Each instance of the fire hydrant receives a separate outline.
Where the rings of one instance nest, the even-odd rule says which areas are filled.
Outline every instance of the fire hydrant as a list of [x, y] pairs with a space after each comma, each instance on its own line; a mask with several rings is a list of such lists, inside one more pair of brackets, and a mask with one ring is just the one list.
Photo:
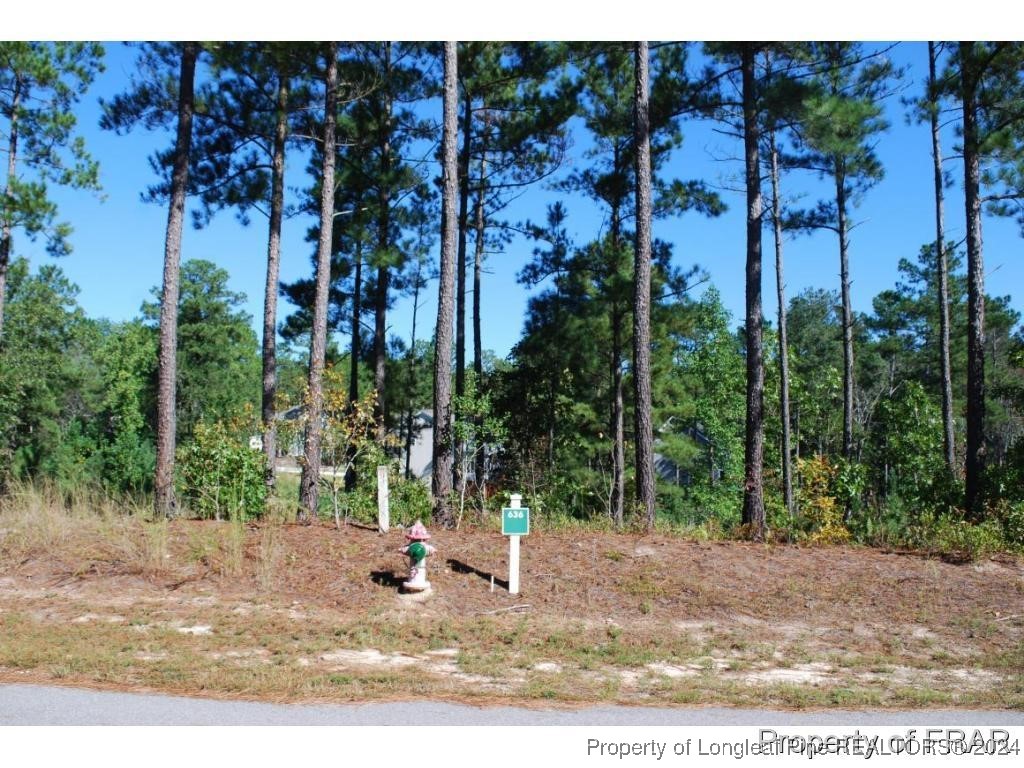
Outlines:
[[410, 558], [410, 571], [408, 580], [402, 583], [403, 590], [413, 592], [422, 592], [429, 590], [431, 586], [426, 577], [426, 558], [437, 550], [427, 542], [431, 537], [429, 533], [421, 521], [417, 521], [405, 535], [410, 542], [399, 550]]

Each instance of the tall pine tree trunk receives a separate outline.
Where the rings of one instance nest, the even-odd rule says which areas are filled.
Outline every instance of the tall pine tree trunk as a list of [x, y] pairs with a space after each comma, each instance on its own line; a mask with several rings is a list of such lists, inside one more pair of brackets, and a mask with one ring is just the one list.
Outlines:
[[944, 219], [944, 201], [941, 146], [940, 142], [936, 70], [938, 54], [934, 42], [928, 41], [929, 61], [928, 93], [934, 174], [936, 230], [936, 262], [940, 333], [940, 357], [944, 450], [945, 460], [950, 474], [955, 474], [956, 466], [950, 351], [950, 331], [947, 254], [945, 248]]
[[800, 458], [801, 434], [800, 429], [800, 413], [799, 400], [794, 409], [793, 419], [794, 421], [794, 451], [795, 459], [799, 464]]
[[795, 514], [792, 479], [789, 376], [787, 324], [783, 255], [783, 232], [782, 227], [778, 154], [774, 130], [769, 137], [771, 157], [771, 175], [776, 278], [778, 309], [778, 337], [780, 368], [780, 415], [782, 430], [782, 467], [784, 498], [785, 507], [790, 516]]
[[850, 293], [848, 248], [847, 193], [845, 182], [845, 169], [843, 161], [837, 161], [835, 171], [837, 220], [838, 237], [839, 241], [844, 368], [843, 377], [843, 432], [842, 455], [848, 460], [853, 457], [854, 368], [853, 327], [852, 307]]
[[354, 407], [355, 403], [359, 400], [359, 362], [362, 354], [361, 341], [361, 310], [362, 288], [362, 236], [356, 238], [354, 253], [355, 259], [355, 270], [353, 278], [353, 286], [351, 324], [349, 391], [348, 396], [350, 406]]
[[[615, 286], [618, 267], [618, 257], [620, 242], [620, 226], [619, 205], [614, 204], [611, 213], [611, 253], [609, 257], [608, 279], [612, 290], [610, 313], [611, 346], [609, 359], [610, 389], [610, 418], [609, 429], [613, 442], [611, 454], [612, 470], [612, 483], [610, 491], [610, 514], [616, 526], [621, 527], [624, 523], [624, 501], [625, 493], [624, 470], [624, 416], [622, 361], [622, 335], [623, 315]], [[618, 167], [620, 152], [616, 146], [614, 164]]]
[[651, 282], [651, 171], [648, 68], [648, 41], [640, 41], [635, 44], [635, 80], [636, 240], [634, 270], [634, 321], [633, 348], [634, 356], [636, 487], [638, 505], [648, 530], [653, 530], [655, 519], [655, 478], [654, 474], [650, 344]]
[[[0, 346], [3, 342], [3, 327], [5, 308], [7, 278], [12, 247], [12, 228], [11, 213], [5, 215], [3, 221], [0, 225]], [[18, 149], [18, 120], [21, 96], [20, 91], [15, 83], [11, 103], [11, 114], [9, 127], [8, 148], [8, 164], [5, 194], [9, 199], [13, 197], [13, 185], [16, 178], [16, 161]]]
[[[611, 293], [610, 325], [611, 337], [610, 362], [610, 431], [613, 441], [611, 456], [612, 464], [612, 484], [610, 492], [610, 514], [616, 526], [621, 527], [624, 523], [625, 480], [624, 417], [622, 354], [623, 313], [618, 296], [617, 279], [619, 268], [619, 255], [621, 243], [621, 227], [620, 208], [622, 201], [616, 200], [612, 205], [610, 226], [611, 250], [608, 261], [608, 280]], [[613, 167], [618, 173], [622, 160], [622, 150], [617, 142], [613, 151]]]
[[[356, 237], [354, 253], [355, 267], [352, 302], [350, 362], [348, 402], [349, 409], [354, 409], [359, 399], [359, 365], [362, 352], [361, 343], [361, 318], [363, 246], [361, 233]], [[345, 490], [350, 492], [355, 489], [358, 480], [355, 465], [357, 449], [353, 441], [346, 448], [347, 466], [344, 482]]]
[[965, 503], [967, 514], [973, 520], [981, 520], [984, 513], [984, 490], [985, 442], [984, 433], [985, 407], [985, 374], [984, 369], [985, 315], [980, 182], [979, 137], [977, 110], [977, 96], [979, 77], [974, 59], [973, 43], [962, 41], [959, 45], [960, 61], [960, 84], [963, 119], [963, 146], [965, 177], [966, 237], [968, 264], [967, 430], [965, 463], [966, 475], [966, 494]]
[[[482, 266], [485, 250], [486, 218], [485, 207], [485, 191], [487, 162], [486, 157], [486, 134], [485, 132], [481, 153], [480, 168], [475, 221], [475, 249], [474, 253], [472, 322], [473, 326], [473, 366], [476, 389], [479, 395], [483, 380], [481, 310], [481, 284]], [[476, 484], [482, 499], [486, 497], [485, 478], [485, 458], [482, 448], [478, 443], [474, 457], [474, 472]], [[479, 444], [479, 437], [483, 424], [483, 418], [479, 416], [474, 420]]]
[[[461, 156], [459, 160], [459, 185], [458, 240], [456, 274], [455, 315], [455, 393], [459, 398], [465, 394], [465, 325], [467, 238], [469, 226], [469, 184], [471, 153], [472, 109], [472, 95], [466, 90], [463, 108], [462, 145]], [[454, 487], [461, 491], [464, 485], [463, 456], [464, 446], [457, 440], [454, 446], [453, 477]]]
[[170, 517], [176, 513], [174, 490], [174, 460], [176, 436], [177, 319], [179, 294], [179, 271], [185, 202], [188, 183], [194, 104], [194, 78], [200, 44], [187, 41], [182, 47], [179, 82], [177, 130], [173, 161], [167, 231], [166, 235], [160, 316], [157, 407], [157, 450], [155, 480], [155, 514]]
[[286, 75], [279, 71], [278, 81], [276, 127], [273, 147], [267, 266], [265, 290], [262, 347], [262, 370], [263, 384], [262, 401], [263, 447], [266, 464], [265, 480], [268, 490], [268, 504], [275, 484], [276, 442], [276, 323], [282, 224], [284, 200], [285, 148], [287, 138], [289, 81]]
[[[414, 283], [410, 348], [409, 374], [410, 391], [413, 387], [416, 380], [417, 364], [416, 353], [417, 325], [422, 268], [422, 261], [418, 259]], [[411, 391], [406, 418], [405, 441], [405, 479], [411, 479], [411, 450], [413, 442], [414, 415], [414, 404]]]
[[762, 202], [760, 180], [759, 139], [760, 131], [758, 122], [756, 85], [754, 68], [755, 50], [753, 44], [744, 44], [741, 54], [746, 197], [747, 201], [746, 246], [746, 379], [745, 472], [742, 523], [747, 526], [751, 537], [758, 542], [764, 538], [765, 518], [762, 477], [763, 447], [763, 398], [764, 380], [762, 326], [762, 249], [761, 245], [762, 223]]
[[432, 489], [435, 521], [445, 527], [453, 527], [455, 520], [451, 505], [452, 459], [451, 385], [451, 366], [455, 264], [457, 256], [458, 219], [456, 209], [456, 199], [458, 195], [458, 166], [456, 149], [458, 96], [457, 91], [457, 43], [444, 42], [444, 81], [442, 159], [442, 241], [435, 345]]
[[337, 89], [337, 42], [331, 42], [326, 45], [325, 100], [319, 234], [308, 382], [305, 452], [300, 484], [301, 502], [299, 518], [308, 523], [314, 521], [317, 514], [321, 460], [323, 398], [322, 381], [325, 362], [327, 331], [327, 316], [334, 214]]
[[611, 353], [612, 399], [611, 427], [613, 438], [613, 453], [612, 457], [613, 471], [611, 498], [612, 516], [617, 526], [622, 527], [624, 523], [625, 485], [625, 453], [623, 371], [622, 367], [624, 314], [617, 297], [613, 301], [611, 318], [612, 346]]
[[377, 443], [383, 444], [385, 433], [386, 333], [386, 319], [390, 277], [390, 239], [391, 163], [392, 100], [390, 95], [391, 81], [391, 42], [384, 42], [385, 54], [385, 89], [379, 142], [380, 160], [380, 178], [378, 182], [378, 259], [377, 288], [375, 306], [374, 359], [374, 384], [376, 395], [375, 414]]

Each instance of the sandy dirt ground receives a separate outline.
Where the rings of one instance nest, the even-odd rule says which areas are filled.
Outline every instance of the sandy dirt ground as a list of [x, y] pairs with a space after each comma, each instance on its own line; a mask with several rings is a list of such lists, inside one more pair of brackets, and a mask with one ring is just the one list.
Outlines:
[[396, 551], [405, 541], [399, 529], [384, 535], [357, 525], [254, 525], [177, 520], [160, 531], [121, 531], [119, 541], [74, 531], [43, 546], [9, 535], [0, 544], [0, 679], [22, 682], [57, 682], [96, 687], [282, 701], [344, 701], [426, 697], [468, 702], [767, 705], [795, 708], [976, 706], [1024, 709], [1024, 565], [1013, 557], [955, 564], [917, 554], [848, 547], [807, 548], [620, 534], [536, 534], [522, 539], [521, 594], [507, 594], [507, 539], [491, 531], [433, 532], [437, 552], [427, 567], [434, 590], [426, 597], [401, 594], [407, 561]]

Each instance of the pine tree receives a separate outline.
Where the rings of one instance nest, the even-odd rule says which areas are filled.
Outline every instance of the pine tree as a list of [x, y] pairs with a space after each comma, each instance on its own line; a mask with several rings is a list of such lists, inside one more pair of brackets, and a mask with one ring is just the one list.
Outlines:
[[843, 431], [842, 454], [848, 461], [854, 454], [855, 371], [854, 364], [854, 322], [850, 289], [849, 247], [851, 230], [854, 225], [850, 220], [851, 209], [873, 185], [882, 179], [884, 172], [874, 148], [876, 136], [888, 128], [881, 106], [891, 81], [898, 73], [882, 52], [866, 52], [859, 43], [824, 42], [811, 45], [811, 54], [820, 70], [815, 83], [817, 93], [808, 100], [802, 126], [805, 154], [798, 162], [803, 167], [831, 180], [835, 191], [833, 196], [819, 203], [815, 209], [794, 214], [790, 226], [806, 230], [824, 228], [836, 232], [839, 249], [844, 361], [843, 376]]
[[654, 475], [650, 345], [651, 257], [651, 163], [648, 69], [648, 44], [646, 40], [635, 43], [635, 120], [636, 238], [634, 272], [633, 339], [635, 414], [636, 485], [638, 507], [648, 530], [653, 530], [655, 519], [655, 479]]
[[[625, 225], [634, 214], [635, 174], [633, 120], [634, 68], [630, 49], [620, 43], [583, 45], [576, 54], [584, 84], [583, 95], [584, 122], [596, 145], [586, 155], [594, 164], [572, 173], [559, 187], [570, 192], [581, 192], [599, 204], [608, 217], [607, 233], [594, 246], [593, 253], [601, 262], [603, 272], [599, 289], [607, 312], [610, 335], [608, 347], [608, 433], [611, 438], [611, 486], [610, 513], [616, 525], [623, 525], [625, 504], [625, 351], [630, 347], [632, 278], [631, 237]], [[676, 44], [660, 47], [654, 60], [650, 109], [650, 127], [652, 182], [652, 216], [663, 217], [694, 209], [714, 216], [723, 209], [719, 200], [702, 182], [660, 178], [658, 172], [682, 140], [678, 119], [690, 90], [686, 77], [686, 47]]]
[[[193, 121], [195, 110], [195, 70], [202, 47], [197, 41], [171, 44], [148, 44], [140, 58], [140, 72], [147, 74], [149, 78], [133, 80], [130, 91], [117, 97], [105, 107], [102, 126], [116, 130], [124, 130], [138, 123], [148, 126], [175, 124], [176, 136], [173, 150], [165, 157], [171, 170], [167, 193], [169, 204], [160, 310], [157, 410], [157, 455], [154, 488], [156, 514], [169, 517], [177, 513], [174, 492], [174, 464], [176, 440], [177, 315], [179, 298], [179, 270], [186, 197], [188, 193]], [[176, 81], [164, 77], [175, 69], [179, 71]], [[171, 87], [175, 92], [167, 92], [168, 82], [176, 83]], [[159, 186], [149, 192], [154, 197]], [[176, 103], [174, 112], [169, 106]]]
[[959, 42], [956, 60], [958, 71], [956, 96], [961, 104], [968, 267], [968, 323], [966, 477], [965, 505], [968, 516], [976, 522], [983, 517], [985, 505], [984, 477], [986, 460], [985, 300], [982, 243], [982, 210], [987, 202], [990, 212], [1004, 215], [1019, 212], [1018, 202], [1024, 198], [1024, 176], [1021, 172], [1021, 152], [1024, 147], [1024, 116], [1018, 108], [1024, 93], [1021, 62], [1024, 57], [1024, 46], [1018, 43], [987, 43]]
[[434, 265], [430, 256], [437, 239], [437, 223], [439, 216], [436, 198], [432, 191], [420, 187], [414, 208], [417, 212], [414, 239], [408, 244], [413, 256], [414, 267], [410, 280], [412, 307], [410, 339], [405, 370], [406, 384], [404, 394], [406, 402], [406, 414], [404, 422], [405, 449], [405, 466], [404, 471], [406, 479], [412, 479], [411, 460], [416, 411], [429, 401], [423, 399], [421, 367], [425, 356], [424, 349], [427, 345], [417, 337], [417, 326], [421, 297], [434, 273]]
[[[765, 409], [764, 402], [765, 369], [764, 364], [762, 294], [762, 230], [766, 210], [762, 188], [762, 151], [767, 150], [768, 176], [773, 182], [772, 218], [775, 226], [776, 262], [782, 321], [785, 307], [781, 279], [781, 204], [778, 199], [777, 137], [783, 130], [792, 130], [803, 116], [810, 72], [808, 52], [804, 44], [747, 42], [706, 44], [706, 50], [714, 58], [704, 77], [707, 82], [718, 84], [695, 105], [724, 125], [744, 146], [744, 187], [747, 205], [746, 236], [746, 300], [744, 333], [747, 371], [746, 398], [744, 493], [742, 520], [752, 538], [761, 539], [765, 533], [763, 474]], [[779, 354], [787, 359], [780, 387], [781, 412], [788, 412], [788, 351], [783, 345]], [[783, 468], [788, 464], [788, 446], [783, 446]], [[787, 423], [783, 433], [783, 444], [787, 442], [788, 414], [783, 417]]]
[[[349, 86], [350, 98], [338, 104], [339, 136], [336, 171], [335, 219], [332, 254], [329, 325], [334, 331], [349, 330], [351, 337], [349, 400], [358, 401], [361, 365], [367, 363], [376, 398], [375, 429], [377, 440], [382, 442], [386, 428], [398, 422], [398, 410], [389, 407], [387, 314], [399, 292], [405, 291], [414, 268], [403, 245], [403, 238], [415, 228], [422, 191], [429, 190], [425, 173], [425, 160], [415, 160], [416, 140], [433, 138], [430, 124], [416, 114], [411, 105], [426, 96], [428, 80], [423, 76], [421, 51], [419, 46], [389, 43], [356, 43], [341, 64], [341, 79]], [[313, 284], [304, 278], [284, 286], [284, 293], [298, 309], [285, 320], [284, 336], [294, 338], [308, 332]], [[361, 328], [367, 314], [371, 314], [372, 339], [364, 340]], [[310, 228], [309, 239], [318, 240], [318, 228]]]
[[776, 290], [778, 309], [778, 336], [780, 375], [780, 418], [782, 430], [782, 470], [784, 505], [791, 516], [795, 514], [792, 473], [789, 353], [783, 256], [783, 231], [780, 183], [779, 155], [775, 129], [769, 129], [768, 136], [771, 189], [771, 214], [775, 252]]
[[445, 527], [453, 527], [455, 521], [450, 499], [452, 487], [451, 361], [455, 264], [457, 253], [458, 218], [456, 212], [456, 200], [458, 193], [458, 165], [456, 149], [457, 131], [457, 102], [458, 58], [456, 42], [445, 42], [443, 50], [444, 75], [443, 86], [442, 183], [442, 237], [437, 321], [435, 328], [435, 344], [432, 470], [433, 515], [436, 522]]
[[746, 197], [747, 201], [746, 282], [746, 320], [745, 324], [747, 385], [744, 498], [742, 512], [742, 523], [749, 528], [751, 537], [756, 541], [764, 538], [765, 520], [762, 474], [763, 454], [764, 374], [762, 332], [761, 276], [762, 248], [761, 240], [763, 207], [761, 189], [759, 149], [760, 130], [755, 62], [757, 51], [753, 43], [742, 44], [740, 52]]
[[262, 446], [265, 458], [265, 481], [268, 488], [267, 499], [271, 498], [276, 479], [277, 442], [276, 416], [277, 384], [277, 304], [281, 251], [281, 234], [284, 206], [285, 154], [289, 130], [289, 99], [291, 84], [291, 73], [281, 65], [277, 70], [275, 122], [271, 155], [271, 180], [266, 277], [265, 281], [261, 360], [262, 369], [261, 423], [263, 435]]
[[200, 98], [204, 105], [194, 140], [190, 193], [198, 199], [200, 207], [192, 212], [195, 226], [205, 226], [218, 210], [231, 206], [242, 223], [248, 225], [252, 210], [268, 217], [268, 238], [262, 338], [262, 381], [261, 416], [267, 487], [271, 490], [275, 485], [277, 356], [277, 303], [281, 249], [281, 232], [284, 213], [285, 158], [297, 113], [307, 106], [308, 89], [297, 79], [313, 66], [307, 44], [263, 43], [220, 43], [212, 53], [212, 80], [201, 87]]
[[[455, 371], [455, 395], [461, 397], [466, 392], [466, 319], [470, 232], [474, 241], [472, 284], [473, 369], [478, 392], [483, 380], [483, 354], [480, 310], [483, 264], [488, 248], [501, 248], [508, 240], [504, 223], [498, 217], [504, 208], [527, 187], [549, 177], [563, 161], [567, 139], [565, 124], [576, 111], [576, 97], [580, 87], [565, 74], [568, 52], [565, 44], [538, 42], [464, 42], [460, 44], [461, 129], [458, 260], [456, 270]], [[464, 485], [462, 453], [466, 447], [457, 441], [453, 469], [456, 488]], [[477, 484], [483, 483], [483, 452], [475, 451]]]
[[410, 204], [426, 183], [421, 163], [409, 159], [411, 145], [416, 139], [433, 138], [427, 122], [417, 116], [410, 105], [427, 96], [419, 46], [386, 42], [364, 44], [357, 47], [356, 76], [365, 82], [364, 95], [353, 103], [347, 117], [347, 128], [352, 146], [343, 155], [344, 173], [357, 177], [357, 186], [366, 187], [369, 198], [366, 203], [374, 228], [368, 262], [375, 270], [372, 294], [373, 318], [372, 370], [376, 400], [376, 439], [383, 443], [390, 411], [387, 399], [387, 313], [393, 301], [393, 291], [405, 289], [403, 272], [409, 264], [406, 252], [400, 245], [402, 233], [411, 226], [416, 213]]
[[751, 538], [761, 541], [765, 532], [765, 516], [763, 486], [764, 419], [764, 386], [762, 288], [762, 254], [763, 200], [761, 186], [760, 146], [763, 123], [765, 83], [758, 71], [757, 58], [766, 51], [765, 43], [707, 44], [707, 51], [712, 55], [714, 63], [705, 76], [708, 81], [726, 82], [738, 75], [740, 80], [737, 95], [720, 88], [700, 106], [713, 116], [728, 125], [744, 145], [744, 186], [746, 199], [745, 318], [744, 333], [746, 348], [746, 406], [744, 452], [744, 490], [741, 519]]
[[783, 245], [786, 213], [781, 191], [781, 172], [784, 161], [780, 147], [783, 137], [799, 125], [806, 96], [807, 58], [806, 46], [799, 44], [786, 44], [763, 52], [763, 75], [764, 127], [762, 133], [763, 148], [766, 155], [771, 198], [769, 206], [775, 253], [776, 293], [778, 308], [779, 412], [781, 427], [781, 460], [784, 505], [791, 516], [795, 514], [795, 505], [792, 472], [792, 437], [788, 333], [786, 308]]
[[928, 41], [929, 70], [926, 106], [930, 127], [934, 173], [937, 270], [937, 302], [939, 309], [939, 351], [942, 387], [942, 407], [944, 450], [946, 465], [951, 475], [956, 473], [956, 465], [950, 349], [950, 328], [948, 270], [944, 221], [944, 180], [939, 125], [939, 117], [941, 109], [940, 92], [936, 72], [940, 50], [934, 41]]
[[[245, 408], [258, 402], [258, 343], [252, 327], [252, 318], [243, 308], [247, 296], [230, 289], [228, 272], [207, 260], [191, 259], [181, 264], [179, 272], [179, 296], [177, 316], [176, 443], [183, 444], [193, 439], [196, 426], [201, 422], [211, 424], [241, 416]], [[151, 292], [155, 300], [142, 304], [142, 315], [157, 335], [160, 313], [160, 287], [154, 287]]]
[[[607, 412], [611, 381], [608, 375], [606, 350], [611, 337], [606, 287], [606, 250], [600, 240], [577, 247], [568, 239], [566, 212], [558, 203], [550, 208], [546, 226], [535, 228], [536, 256], [520, 274], [520, 281], [533, 287], [543, 281], [548, 287], [530, 300], [522, 339], [511, 352], [512, 367], [493, 376], [493, 390], [498, 412], [507, 414], [508, 441], [500, 459], [502, 473], [573, 516], [611, 515], [610, 446]], [[680, 360], [692, 337], [693, 314], [687, 292], [694, 284], [698, 271], [680, 272], [671, 265], [671, 248], [655, 239], [651, 249], [651, 366], [652, 422], [665, 428], [659, 432], [659, 452], [665, 454], [667, 440], [690, 440], [682, 432], [693, 429], [693, 411], [681, 381], [689, 369]], [[667, 498], [673, 486], [663, 485], [658, 490]]]
[[330, 42], [325, 45], [324, 58], [324, 109], [320, 195], [319, 236], [310, 347], [304, 460], [300, 482], [300, 503], [299, 518], [308, 523], [316, 519], [318, 508], [321, 459], [323, 396], [323, 380], [327, 335], [327, 314], [334, 213], [336, 128], [338, 93], [338, 43]]
[[0, 340], [2, 344], [8, 268], [12, 259], [14, 231], [19, 230], [32, 239], [43, 236], [50, 254], [60, 256], [69, 253], [70, 226], [57, 220], [58, 210], [50, 195], [48, 184], [80, 189], [99, 190], [98, 165], [89, 155], [81, 138], [75, 136], [76, 121], [74, 107], [102, 68], [103, 47], [95, 43], [0, 42], [0, 117], [6, 124], [7, 173], [3, 194], [0, 198]]

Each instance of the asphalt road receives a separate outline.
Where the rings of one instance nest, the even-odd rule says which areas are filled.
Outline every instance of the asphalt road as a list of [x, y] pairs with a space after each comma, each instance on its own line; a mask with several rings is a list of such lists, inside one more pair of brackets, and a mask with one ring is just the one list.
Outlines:
[[836, 710], [809, 712], [713, 708], [660, 708], [606, 707], [566, 710], [549, 710], [508, 707], [485, 708], [428, 701], [379, 703], [355, 705], [285, 705], [238, 701], [225, 701], [147, 694], [132, 694], [36, 685], [0, 685], [0, 725], [531, 725], [578, 726], [841, 725], [887, 726], [892, 725], [1024, 725], [1024, 711], [933, 710], [905, 711], [848, 711]]

